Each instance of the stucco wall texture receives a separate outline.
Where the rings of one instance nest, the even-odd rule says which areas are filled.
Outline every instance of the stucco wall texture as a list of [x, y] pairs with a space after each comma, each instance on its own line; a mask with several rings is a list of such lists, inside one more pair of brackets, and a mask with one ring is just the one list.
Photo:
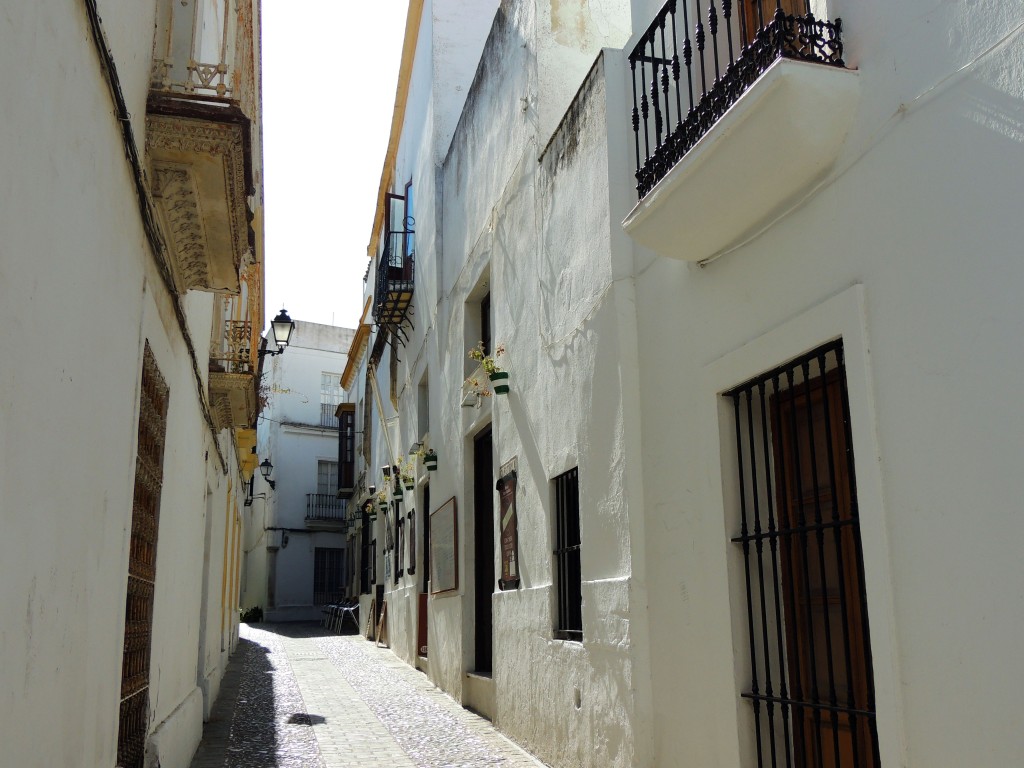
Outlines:
[[[188, 765], [237, 634], [237, 611], [222, 609], [236, 588], [237, 540], [240, 508], [238, 460], [229, 432], [212, 433], [202, 412], [199, 388], [184, 338], [145, 236], [111, 96], [89, 29], [84, 2], [52, 5], [14, 4], [0, 13], [0, 64], [12, 75], [0, 82], [0, 202], [0, 322], [9, 330], [0, 346], [0, 516], [5, 532], [0, 541], [4, 578], [0, 596], [0, 726], [1, 762], [25, 766], [114, 766], [116, 758], [126, 594], [143, 350], [148, 343], [170, 391], [157, 556], [147, 748], [150, 760], [166, 768]], [[152, 52], [155, 4], [102, 0], [98, 4], [138, 144], [144, 148], [146, 101]], [[214, 296], [200, 293], [181, 302], [186, 322], [203, 355], [214, 328]]]
[[[429, 443], [440, 455], [440, 470], [429, 475], [431, 510], [415, 495], [417, 525], [453, 495], [458, 503], [459, 589], [428, 599], [429, 653], [426, 663], [414, 657], [419, 576], [386, 580], [392, 648], [469, 706], [488, 708], [497, 726], [554, 766], [756, 766], [752, 707], [741, 695], [750, 685], [743, 556], [734, 538], [740, 529], [734, 421], [722, 393], [829, 341], [843, 339], [881, 765], [1004, 767], [1018, 762], [1024, 743], [1011, 715], [1023, 679], [1014, 644], [1024, 630], [1015, 466], [1024, 450], [1021, 410], [1016, 404], [1024, 274], [1017, 257], [1024, 230], [1017, 210], [1024, 135], [1024, 14], [1008, 3], [811, 2], [818, 16], [843, 20], [846, 66], [858, 72], [860, 97], [834, 163], [801, 194], [780, 204], [749, 236], [703, 264], [687, 260], [687, 233], [679, 233], [676, 252], [657, 254], [635, 243], [622, 227], [636, 202], [628, 53], [662, 5], [654, 0], [598, 4], [510, 1], [499, 4], [449, 144], [452, 97], [411, 96], [394, 175], [417, 193], [417, 279], [413, 331], [400, 354], [393, 406], [387, 354], [377, 371], [385, 412], [377, 415], [401, 453], [422, 435], [420, 383], [429, 385]], [[473, 437], [492, 429], [494, 467], [516, 458], [521, 584], [492, 594], [494, 677], [469, 677], [475, 665]], [[583, 641], [554, 640], [552, 478], [575, 466], [580, 474]], [[479, 301], [490, 295], [492, 340], [505, 345], [512, 392], [463, 409], [462, 380], [474, 370], [465, 353], [479, 338]], [[420, 68], [434, 38], [421, 28], [412, 88], [436, 88], [448, 74]], [[709, 168], [732, 172], [729, 158], [711, 150], [702, 155]], [[388, 461], [386, 446], [377, 441], [368, 473]], [[753, 134], [769, 153], [780, 138], [756, 127]], [[733, 124], [728, 115], [707, 137], [712, 145]], [[427, 26], [446, 6], [426, 3]], [[375, 528], [381, 561], [386, 539], [379, 519]], [[729, 190], [723, 190], [720, 216], [730, 216]]]

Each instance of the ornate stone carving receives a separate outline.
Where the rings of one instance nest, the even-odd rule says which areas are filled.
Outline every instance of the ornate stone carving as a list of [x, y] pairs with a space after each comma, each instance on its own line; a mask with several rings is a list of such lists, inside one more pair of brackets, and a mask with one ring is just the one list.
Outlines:
[[185, 117], [150, 114], [147, 118], [147, 147], [154, 198], [170, 243], [179, 290], [199, 289], [237, 293], [239, 289], [239, 270], [249, 249], [244, 135], [242, 126], [234, 123]]
[[209, 375], [209, 387], [211, 411], [215, 423], [218, 429], [250, 427], [256, 416], [256, 394], [253, 374], [225, 373], [211, 371]]

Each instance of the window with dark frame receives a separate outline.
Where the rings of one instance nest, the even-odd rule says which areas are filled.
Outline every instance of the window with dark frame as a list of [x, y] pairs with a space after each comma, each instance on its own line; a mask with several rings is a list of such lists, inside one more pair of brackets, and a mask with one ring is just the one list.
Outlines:
[[368, 512], [364, 506], [362, 514], [361, 537], [361, 563], [360, 594], [370, 594], [373, 581], [374, 542], [371, 530], [372, 522]]
[[344, 404], [340, 413], [338, 490], [344, 493], [346, 498], [351, 497], [355, 487], [355, 404]]
[[570, 640], [581, 641], [583, 636], [582, 627], [582, 609], [578, 469], [574, 468], [554, 478], [555, 502], [555, 585], [557, 600], [557, 621], [554, 634], [556, 638]]
[[864, 574], [842, 340], [826, 345], [725, 393], [733, 408], [739, 481], [740, 531], [732, 541], [742, 550], [750, 685], [741, 695], [752, 704], [754, 731], [750, 738], [760, 766], [795, 766], [799, 768], [880, 768]]
[[397, 500], [393, 502], [392, 509], [394, 520], [394, 538], [395, 556], [394, 583], [397, 584], [404, 571], [404, 518], [401, 513], [400, 504]]
[[313, 592], [313, 604], [319, 606], [339, 602], [342, 596], [343, 570], [343, 556], [344, 550], [339, 548], [314, 547]]
[[144, 762], [146, 737], [149, 726], [149, 689], [157, 551], [169, 396], [169, 388], [159, 369], [148, 340], [145, 344], [140, 395], [138, 435], [126, 595], [117, 745], [117, 764], [129, 768], [141, 768]]
[[483, 347], [483, 351], [485, 355], [490, 355], [492, 350], [491, 329], [490, 313], [491, 309], [491, 303], [490, 294], [488, 291], [483, 297], [480, 302], [480, 337]]

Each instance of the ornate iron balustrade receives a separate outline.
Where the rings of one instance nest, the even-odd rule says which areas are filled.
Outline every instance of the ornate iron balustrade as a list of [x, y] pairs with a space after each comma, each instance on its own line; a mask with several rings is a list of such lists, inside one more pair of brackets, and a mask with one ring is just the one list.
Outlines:
[[340, 524], [347, 525], [346, 513], [347, 509], [347, 500], [337, 498], [334, 494], [322, 493], [311, 493], [306, 495], [307, 501], [306, 519], [310, 520], [336, 522]]
[[407, 338], [403, 326], [409, 315], [409, 310], [414, 290], [414, 270], [415, 262], [414, 253], [411, 247], [413, 230], [388, 231], [384, 244], [384, 248], [378, 264], [375, 287], [373, 316], [377, 325], [388, 332], [392, 336]]
[[255, 368], [252, 351], [252, 325], [250, 321], [226, 321], [224, 325], [221, 350], [212, 350], [210, 358], [210, 371], [239, 374], [253, 374]]
[[[638, 42], [629, 58], [633, 89], [632, 125], [635, 138], [637, 191], [642, 199], [711, 128], [769, 66], [781, 57], [839, 67], [843, 67], [842, 20], [819, 21], [810, 13], [809, 0], [702, 0], [669, 0]], [[803, 6], [805, 14], [786, 14], [784, 7]]]
[[151, 82], [153, 90], [189, 96], [211, 97], [239, 102], [252, 89], [252, 71], [245, 58], [252, 58], [252, 9], [248, 2], [237, 3], [230, 0], [159, 0]]

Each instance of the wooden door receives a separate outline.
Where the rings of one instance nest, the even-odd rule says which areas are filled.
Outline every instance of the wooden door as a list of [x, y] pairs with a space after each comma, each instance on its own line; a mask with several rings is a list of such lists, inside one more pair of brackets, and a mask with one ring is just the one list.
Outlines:
[[779, 521], [786, 648], [790, 697], [801, 702], [792, 712], [795, 764], [801, 768], [877, 768], [870, 701], [870, 652], [865, 617], [858, 521], [853, 515], [853, 489], [849, 472], [841, 374], [836, 371], [807, 383], [798, 384], [773, 398], [771, 413]]
[[[741, 31], [744, 44], [748, 43], [753, 38], [757, 31], [771, 22], [778, 6], [776, 0], [740, 0], [743, 10], [743, 27]], [[802, 16], [808, 12], [806, 0], [782, 0], [780, 5], [784, 14], [792, 16]]]
[[490, 676], [492, 669], [493, 640], [492, 619], [492, 599], [495, 583], [495, 567], [493, 490], [494, 486], [491, 430], [488, 426], [474, 441], [474, 516], [475, 614], [475, 673]]

